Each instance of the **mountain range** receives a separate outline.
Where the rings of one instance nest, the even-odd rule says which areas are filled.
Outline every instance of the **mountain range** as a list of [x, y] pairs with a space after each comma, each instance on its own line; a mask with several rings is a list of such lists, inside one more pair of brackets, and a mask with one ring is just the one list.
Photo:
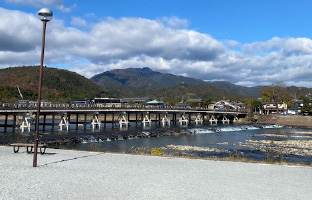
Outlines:
[[93, 81], [96, 84], [102, 87], [107, 88], [116, 88], [128, 87], [145, 89], [150, 90], [154, 90], [175, 87], [181, 84], [183, 85], [194, 86], [192, 87], [196, 92], [196, 86], [201, 85], [205, 86], [204, 91], [209, 88], [210, 90], [214, 89], [216, 93], [220, 93], [220, 91], [231, 93], [242, 96], [251, 96], [255, 97], [260, 95], [261, 86], [255, 87], [246, 87], [235, 85], [231, 83], [224, 81], [207, 82], [198, 79], [157, 72], [146, 67], [141, 69], [137, 68], [117, 69], [101, 73], [94, 76], [89, 80]]
[[[251, 87], [246, 87], [233, 84], [225, 81], [207, 82], [198, 79], [157, 72], [147, 68], [137, 68], [117, 69], [101, 73], [93, 76], [90, 80], [74, 72], [55, 68], [45, 67], [43, 79], [43, 98], [52, 101], [65, 102], [71, 99], [81, 99], [99, 97], [149, 97], [152, 99], [161, 99], [175, 102], [179, 102], [184, 99], [194, 98], [209, 99], [214, 100], [225, 99], [240, 100], [246, 98], [255, 98], [260, 96], [260, 92], [263, 86]], [[25, 66], [23, 67], [12, 67], [4, 69], [0, 69], [0, 102], [11, 102], [21, 98], [18, 92], [17, 86], [19, 87], [25, 99], [35, 100], [37, 95], [39, 66]], [[298, 97], [306, 94], [312, 92], [311, 88], [297, 87], [288, 87], [289, 90]]]

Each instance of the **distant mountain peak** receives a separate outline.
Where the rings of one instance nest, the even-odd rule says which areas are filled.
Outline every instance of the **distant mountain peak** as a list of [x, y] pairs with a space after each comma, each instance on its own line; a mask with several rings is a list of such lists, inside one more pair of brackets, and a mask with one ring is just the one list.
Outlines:
[[149, 71], [154, 71], [148, 67], [143, 67], [142, 70]]
[[128, 86], [136, 88], [154, 89], [158, 89], [176, 86], [182, 82], [188, 85], [192, 85], [205, 84], [205, 82], [201, 80], [181, 76], [177, 76], [170, 74], [161, 73], [153, 70], [148, 67], [142, 68], [130, 68], [114, 70], [104, 72], [96, 75], [91, 78], [93, 82], [102, 87], [108, 88], [122, 86]]

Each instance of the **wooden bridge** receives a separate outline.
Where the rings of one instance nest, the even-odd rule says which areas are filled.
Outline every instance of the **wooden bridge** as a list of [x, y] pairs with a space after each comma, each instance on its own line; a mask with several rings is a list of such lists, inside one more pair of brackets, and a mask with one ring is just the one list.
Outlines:
[[[81, 127], [85, 129], [89, 128], [98, 129], [109, 126], [128, 127], [131, 123], [137, 125], [146, 126], [150, 126], [154, 123], [165, 126], [169, 126], [175, 124], [186, 125], [192, 123], [198, 124], [209, 123], [230, 123], [246, 116], [245, 112], [238, 111], [214, 110], [187, 108], [189, 109], [181, 108], [115, 108], [81, 107], [60, 107], [56, 108], [42, 107], [40, 113], [40, 118], [39, 127], [40, 131], [45, 131], [49, 126], [49, 130], [68, 130], [73, 127], [77, 129]], [[31, 132], [35, 124], [36, 108], [10, 108], [0, 107], [0, 132], [15, 132], [16, 128], [22, 132], [26, 131]]]

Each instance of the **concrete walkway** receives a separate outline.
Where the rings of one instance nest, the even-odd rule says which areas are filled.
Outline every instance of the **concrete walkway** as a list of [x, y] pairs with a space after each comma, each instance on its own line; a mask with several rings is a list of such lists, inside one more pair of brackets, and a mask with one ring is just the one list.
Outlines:
[[180, 200], [187, 199], [270, 199], [312, 199], [312, 167], [285, 166], [205, 160], [195, 159], [173, 158], [116, 154], [48, 149], [45, 155], [38, 155], [38, 167], [33, 169], [32, 164], [33, 154], [27, 154], [25, 148], [21, 149], [19, 153], [14, 154], [12, 147], [0, 147], [0, 198], [5, 200], [16, 199], [91, 199], [143, 199], [147, 200], [156, 199], [176, 199]]

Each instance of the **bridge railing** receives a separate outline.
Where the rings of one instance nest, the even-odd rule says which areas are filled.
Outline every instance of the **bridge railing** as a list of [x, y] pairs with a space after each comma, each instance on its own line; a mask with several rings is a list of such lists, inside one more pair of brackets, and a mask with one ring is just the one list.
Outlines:
[[[224, 110], [216, 109], [208, 109], [208, 107], [192, 107], [188, 106], [184, 107], [172, 106], [160, 106], [132, 105], [110, 106], [106, 106], [91, 104], [74, 104], [62, 103], [64, 104], [58, 103], [50, 103], [48, 104], [43, 104], [41, 107], [42, 110], [88, 110], [92, 109], [96, 110], [101, 109], [117, 109], [115, 110], [122, 109], [136, 109], [153, 110], [157, 109], [158, 110], [186, 110], [209, 111], [230, 112], [244, 112], [244, 110], [240, 109], [241, 110], [233, 109], [222, 109]], [[37, 104], [23, 105], [25, 104], [4, 103], [0, 104], [0, 110], [32, 110], [37, 109]]]

